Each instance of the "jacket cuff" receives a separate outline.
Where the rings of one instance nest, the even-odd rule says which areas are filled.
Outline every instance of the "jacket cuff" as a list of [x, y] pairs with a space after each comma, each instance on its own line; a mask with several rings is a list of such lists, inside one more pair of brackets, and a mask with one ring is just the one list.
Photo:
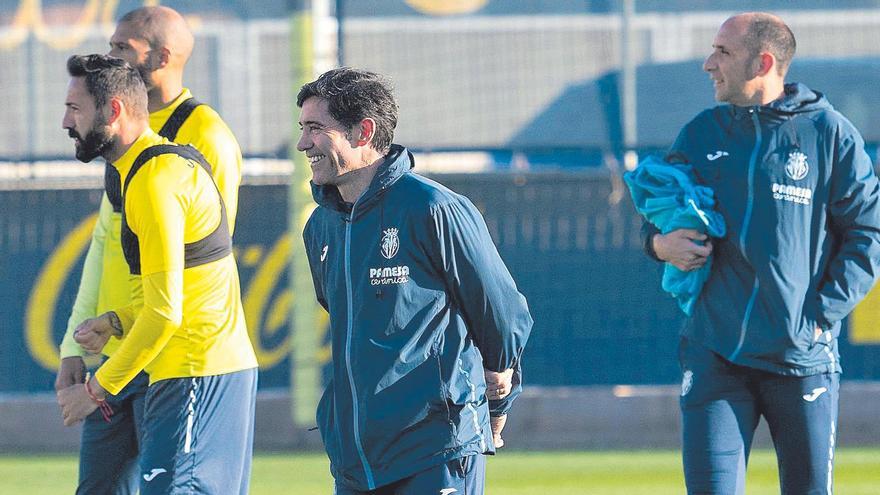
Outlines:
[[644, 252], [652, 259], [659, 262], [663, 262], [657, 255], [653, 247], [653, 237], [661, 232], [653, 225], [647, 222], [644, 222], [640, 231], [642, 239]]
[[514, 369], [512, 380], [512, 391], [504, 399], [494, 400], [488, 400], [489, 413], [491, 417], [499, 417], [507, 414], [512, 407], [513, 403], [522, 391], [521, 367], [518, 363]]

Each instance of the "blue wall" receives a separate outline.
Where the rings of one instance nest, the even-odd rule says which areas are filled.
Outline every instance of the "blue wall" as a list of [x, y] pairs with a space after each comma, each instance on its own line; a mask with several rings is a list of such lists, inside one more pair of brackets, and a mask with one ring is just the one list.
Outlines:
[[[603, 173], [497, 173], [439, 176], [440, 181], [472, 198], [484, 213], [492, 235], [530, 305], [536, 323], [524, 362], [525, 379], [531, 384], [562, 385], [676, 383], [679, 379], [676, 357], [677, 333], [683, 319], [672, 300], [659, 290], [660, 267], [642, 255], [638, 233], [640, 223], [625, 193], [619, 202], [612, 201], [618, 191]], [[55, 372], [50, 358], [57, 348], [73, 301], [88, 235], [88, 224], [80, 229], [86, 236], [77, 244], [71, 234], [97, 207], [100, 192], [84, 190], [47, 190], [39, 191], [0, 191], [0, 336], [0, 392], [51, 390]], [[279, 242], [286, 228], [287, 188], [283, 186], [243, 186], [235, 240], [249, 325], [262, 362], [261, 387], [280, 387], [288, 385], [289, 365], [284, 349], [288, 346], [286, 322], [270, 317], [284, 308], [287, 283], [286, 264], [273, 261], [286, 245]], [[847, 379], [880, 379], [880, 345], [854, 345], [844, 338], [840, 347]], [[261, 291], [250, 291], [253, 282], [266, 283], [275, 287], [269, 296], [257, 301]]]
[[[53, 383], [57, 348], [65, 329], [81, 274], [81, 267], [91, 230], [88, 219], [97, 209], [101, 192], [85, 190], [41, 190], [37, 191], [0, 191], [0, 275], [0, 392], [50, 390]], [[282, 297], [288, 285], [287, 264], [273, 262], [272, 254], [288, 245], [280, 241], [287, 225], [287, 188], [282, 186], [245, 186], [240, 189], [239, 207], [235, 243], [245, 306], [253, 341], [264, 366], [260, 381], [262, 387], [287, 386], [289, 366], [285, 350], [288, 346], [286, 321], [279, 322], [270, 317], [285, 303]], [[251, 291], [249, 286], [259, 278], [260, 283], [269, 282], [274, 289], [264, 299], [260, 290]], [[86, 233], [77, 240], [77, 231]]]

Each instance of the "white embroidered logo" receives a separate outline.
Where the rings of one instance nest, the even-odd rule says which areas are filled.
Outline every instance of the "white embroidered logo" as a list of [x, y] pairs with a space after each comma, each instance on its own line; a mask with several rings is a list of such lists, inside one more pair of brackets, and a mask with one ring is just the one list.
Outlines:
[[809, 188], [777, 183], [772, 183], [771, 188], [772, 195], [775, 200], [780, 200], [805, 205], [810, 205], [812, 197], [813, 191]]
[[722, 157], [729, 156], [729, 153], [725, 151], [719, 150], [712, 154], [707, 154], [706, 156], [709, 161], [714, 161]]
[[321, 256], [320, 257], [320, 261], [323, 262], [327, 259], [326, 258], [328, 250], [328, 245], [325, 245], [322, 250]]
[[822, 387], [818, 388], [813, 388], [812, 393], [803, 395], [803, 399], [808, 402], [814, 402], [822, 394], [827, 391], [827, 387]]
[[448, 495], [459, 492], [458, 491], [458, 490], [454, 488], [444, 488], [446, 489], [441, 489], [440, 494], [441, 495]]
[[398, 252], [400, 244], [397, 228], [389, 228], [383, 232], [383, 236], [380, 245], [382, 255], [387, 259], [392, 259]]
[[809, 171], [809, 167], [807, 161], [807, 156], [803, 153], [799, 151], [796, 151], [789, 153], [787, 161], [785, 165], [785, 173], [793, 180], [800, 180], [806, 177]]
[[692, 387], [693, 383], [693, 372], [690, 370], [685, 370], [683, 374], [681, 388], [681, 395], [682, 397], [688, 394]]
[[399, 266], [374, 268], [370, 268], [369, 271], [370, 285], [376, 286], [381, 285], [391, 285], [404, 284], [408, 282], [410, 271], [409, 267], [405, 265]]
[[153, 468], [149, 474], [145, 474], [143, 475], [143, 479], [148, 482], [149, 482], [156, 478], [159, 474], [166, 473], [167, 471], [163, 468]]

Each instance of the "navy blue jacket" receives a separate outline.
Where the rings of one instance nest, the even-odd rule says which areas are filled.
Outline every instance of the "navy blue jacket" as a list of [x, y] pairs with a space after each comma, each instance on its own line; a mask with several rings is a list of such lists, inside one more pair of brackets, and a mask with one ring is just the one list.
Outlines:
[[[481, 215], [469, 200], [432, 181], [411, 172], [413, 158], [404, 148], [394, 145], [370, 185], [352, 207], [345, 204], [335, 186], [313, 186], [313, 195], [319, 206], [308, 221], [303, 235], [318, 299], [329, 312], [333, 355], [333, 376], [318, 406], [317, 420], [335, 479], [356, 490], [372, 490], [458, 457], [494, 452], [483, 368], [498, 371], [517, 367], [533, 323], [527, 305], [495, 248]], [[491, 404], [493, 414], [505, 414], [516, 394]]]
[[[692, 164], [699, 182], [714, 189], [719, 209], [729, 229], [725, 238], [714, 240], [714, 265], [684, 330], [684, 335], [737, 364], [786, 375], [804, 376], [819, 373], [841, 371], [837, 343], [842, 321], [875, 284], [880, 260], [880, 212], [878, 182], [858, 131], [819, 94], [800, 84], [787, 84], [784, 97], [766, 106], [742, 107], [723, 105], [704, 111], [682, 129], [666, 160]], [[824, 331], [817, 340], [813, 335], [817, 325]]]

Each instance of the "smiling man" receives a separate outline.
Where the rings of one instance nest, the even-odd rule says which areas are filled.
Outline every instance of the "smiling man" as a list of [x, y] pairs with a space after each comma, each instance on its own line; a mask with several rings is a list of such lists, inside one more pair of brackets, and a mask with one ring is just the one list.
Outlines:
[[724, 21], [714, 40], [713, 50], [702, 66], [713, 81], [716, 100], [725, 104], [704, 111], [682, 129], [666, 158], [670, 162], [690, 165], [700, 183], [713, 189], [727, 228], [726, 238], [708, 240], [696, 231], [678, 230], [663, 235], [646, 223], [645, 247], [650, 255], [686, 271], [701, 268], [710, 252], [714, 255], [711, 272], [681, 335], [683, 460], [689, 494], [740, 494], [744, 492], [745, 470], [755, 429], [762, 415], [768, 423], [779, 460], [781, 493], [831, 494], [840, 371], [838, 340], [843, 320], [876, 282], [880, 260], [880, 201], [878, 182], [858, 131], [819, 92], [797, 83], [784, 83], [795, 49], [795, 37], [780, 18], [767, 13], [744, 13]]
[[317, 421], [330, 462], [337, 495], [368, 495], [483, 494], [485, 455], [501, 445], [500, 434], [507, 411], [520, 390], [518, 369], [532, 323], [526, 303], [496, 250], [481, 215], [469, 200], [411, 171], [415, 159], [404, 147], [392, 143], [398, 108], [388, 83], [376, 73], [347, 68], [332, 70], [302, 87], [297, 97], [302, 133], [297, 148], [308, 156], [312, 172], [312, 191], [318, 206], [307, 223], [303, 235], [318, 300], [330, 315], [333, 376], [318, 406]]

